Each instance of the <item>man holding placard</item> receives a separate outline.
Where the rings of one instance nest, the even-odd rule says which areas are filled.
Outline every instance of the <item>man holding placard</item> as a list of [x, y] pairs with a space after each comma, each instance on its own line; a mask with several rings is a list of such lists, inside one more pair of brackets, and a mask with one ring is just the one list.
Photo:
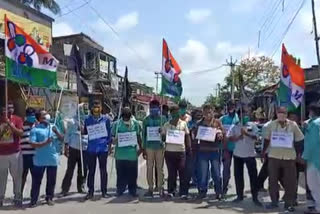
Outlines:
[[240, 112], [240, 117], [242, 118], [240, 123], [231, 126], [230, 130], [227, 134], [227, 138], [236, 143], [233, 155], [234, 157], [234, 175], [236, 187], [237, 197], [233, 202], [239, 202], [243, 201], [244, 197], [244, 165], [246, 165], [249, 176], [250, 181], [250, 185], [252, 197], [253, 202], [258, 206], [262, 206], [258, 199], [257, 178], [257, 168], [255, 148], [255, 143], [257, 139], [259, 130], [255, 123], [249, 121], [249, 116], [242, 117]]
[[277, 120], [271, 122], [268, 127], [265, 142], [265, 146], [262, 155], [265, 156], [267, 147], [270, 147], [268, 156], [269, 158], [269, 162], [268, 166], [269, 172], [269, 191], [272, 203], [266, 208], [272, 209], [278, 207], [279, 198], [278, 194], [279, 190], [279, 186], [278, 183], [282, 172], [285, 194], [284, 198], [285, 204], [285, 209], [290, 212], [294, 211], [295, 196], [296, 178], [297, 171], [296, 170], [296, 158], [301, 155], [296, 153], [294, 143], [301, 143], [304, 138], [303, 134], [296, 123], [287, 119], [287, 107], [278, 107], [277, 112]]
[[100, 171], [101, 189], [102, 197], [108, 197], [107, 192], [107, 163], [108, 151], [109, 145], [111, 141], [111, 123], [108, 117], [101, 114], [102, 109], [101, 100], [95, 100], [91, 109], [91, 114], [85, 121], [84, 127], [83, 134], [88, 135], [87, 157], [88, 175], [88, 182], [87, 180], [88, 188], [88, 193], [85, 199], [88, 200], [93, 198], [94, 192], [94, 185], [96, 165], [96, 161], [98, 158]]
[[160, 103], [156, 100], [152, 100], [150, 103], [150, 115], [145, 118], [143, 122], [143, 148], [145, 152], [144, 157], [147, 161], [147, 181], [149, 186], [149, 190], [145, 195], [145, 197], [152, 197], [154, 189], [153, 175], [154, 168], [157, 172], [157, 177], [156, 181], [158, 182], [156, 185], [161, 196], [163, 195], [163, 190], [164, 174], [163, 170], [164, 158], [164, 145], [161, 139], [159, 130], [163, 125], [166, 121], [165, 117], [160, 115]]
[[[224, 151], [223, 164], [223, 181], [222, 179], [223, 185], [223, 195], [227, 194], [228, 189], [229, 181], [231, 177], [231, 170], [230, 172], [233, 154], [233, 151], [235, 147], [235, 143], [225, 138], [223, 147]], [[236, 115], [236, 106], [235, 102], [231, 100], [232, 101], [229, 101], [227, 105], [228, 113], [220, 118], [221, 123], [222, 122], [224, 129], [224, 133], [226, 134], [230, 129], [231, 125], [236, 124], [240, 121], [239, 120], [237, 113]]]
[[210, 105], [205, 105], [203, 108], [203, 119], [197, 123], [197, 127], [194, 134], [199, 145], [198, 152], [198, 168], [200, 172], [198, 174], [198, 187], [199, 193], [198, 198], [202, 199], [206, 197], [208, 189], [209, 167], [210, 162], [211, 164], [211, 174], [214, 182], [214, 186], [216, 194], [217, 199], [221, 199], [222, 191], [221, 179], [220, 170], [220, 155], [219, 151], [223, 137], [222, 133], [223, 129], [221, 122], [217, 119], [214, 118], [214, 114], [213, 109]]
[[133, 119], [131, 111], [129, 107], [125, 107], [122, 111], [122, 118], [118, 121], [113, 124], [112, 131], [112, 136], [114, 137], [115, 149], [116, 168], [117, 174], [117, 195], [122, 196], [128, 185], [129, 194], [133, 197], [137, 197], [137, 188], [138, 166], [138, 157], [143, 150], [141, 140], [141, 127], [137, 120]]
[[180, 119], [179, 108], [176, 104], [175, 106], [172, 106], [170, 110], [171, 120], [165, 124], [161, 131], [162, 139], [166, 143], [165, 150], [165, 158], [168, 171], [168, 197], [172, 198], [175, 195], [176, 187], [177, 176], [179, 172], [180, 186], [179, 194], [182, 199], [185, 200], [187, 199], [188, 189], [188, 182], [185, 174], [186, 152], [191, 154], [191, 142], [188, 127], [186, 122]]

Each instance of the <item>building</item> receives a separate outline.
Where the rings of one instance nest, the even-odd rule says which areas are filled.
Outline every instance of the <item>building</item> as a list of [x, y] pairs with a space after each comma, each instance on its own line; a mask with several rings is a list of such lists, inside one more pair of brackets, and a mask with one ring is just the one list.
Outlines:
[[119, 81], [121, 78], [117, 73], [117, 61], [115, 57], [105, 52], [103, 47], [87, 35], [83, 33], [75, 34], [57, 37], [53, 38], [52, 54], [58, 59], [60, 63], [58, 68], [58, 72], [60, 83], [64, 82], [63, 86], [68, 89], [75, 91], [77, 86], [75, 73], [72, 71], [68, 71], [67, 80], [65, 81], [61, 81], [66, 74], [68, 62], [68, 57], [65, 52], [67, 47], [71, 48], [74, 43], [79, 48], [79, 52], [82, 59], [82, 66], [81, 75], [88, 86], [89, 93], [97, 95], [102, 98], [104, 103], [112, 110], [115, 106], [113, 99], [115, 99], [120, 95], [118, 94], [119, 88]]
[[[5, 86], [4, 82], [5, 64], [5, 56], [4, 47], [5, 43], [4, 24], [4, 16], [6, 15], [8, 19], [14, 22], [21, 27], [24, 31], [30, 35], [41, 45], [46, 49], [50, 50], [52, 43], [52, 23], [54, 19], [30, 7], [26, 6], [22, 4], [17, 0], [1, 0], [0, 3], [0, 105], [4, 106], [5, 102], [5, 97], [4, 90]], [[51, 95], [49, 90], [40, 90], [17, 84], [8, 80], [8, 99], [14, 101], [16, 108], [16, 113], [20, 115], [24, 115], [25, 108], [27, 100], [32, 96], [29, 95], [41, 95], [43, 98], [46, 97], [47, 102], [43, 104], [48, 108], [53, 108], [55, 102]]]

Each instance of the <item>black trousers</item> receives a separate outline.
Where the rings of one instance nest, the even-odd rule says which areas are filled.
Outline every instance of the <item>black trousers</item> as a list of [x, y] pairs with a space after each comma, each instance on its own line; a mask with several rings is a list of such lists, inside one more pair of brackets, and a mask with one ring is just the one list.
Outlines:
[[54, 191], [56, 182], [57, 170], [57, 166], [34, 166], [32, 170], [33, 172], [32, 182], [31, 195], [31, 203], [35, 203], [38, 201], [40, 190], [41, 183], [44, 175], [45, 170], [47, 175], [46, 194], [46, 200], [52, 200], [54, 196]]
[[137, 186], [138, 168], [138, 161], [122, 160], [116, 160], [117, 181], [117, 194], [121, 194], [120, 195], [124, 193], [127, 187], [128, 187], [129, 193], [133, 195], [135, 195], [137, 190]]
[[187, 195], [188, 193], [188, 184], [185, 167], [186, 160], [186, 156], [185, 152], [172, 152], [166, 151], [165, 154], [165, 159], [168, 171], [168, 182], [167, 180], [168, 186], [168, 193], [174, 193], [176, 189], [176, 186], [177, 176], [179, 172], [179, 182], [180, 180], [179, 193], [181, 195]]
[[22, 175], [21, 192], [23, 196], [23, 193], [26, 181], [29, 171], [30, 171], [32, 177], [33, 171], [32, 172], [33, 164], [33, 156], [35, 155], [31, 154], [27, 154], [29, 155], [23, 155], [23, 170]]
[[100, 176], [101, 186], [100, 184], [102, 194], [106, 194], [107, 192], [107, 162], [108, 152], [94, 153], [87, 152], [86, 154], [88, 167], [88, 182], [87, 180], [88, 192], [90, 194], [94, 194], [94, 186], [95, 176], [96, 166], [97, 158], [99, 162]]
[[234, 156], [234, 173], [236, 186], [236, 190], [238, 198], [242, 198], [243, 200], [244, 190], [244, 165], [246, 165], [248, 171], [250, 182], [250, 186], [252, 197], [253, 199], [257, 199], [258, 192], [257, 187], [257, 166], [255, 157], [252, 157], [242, 158]]
[[69, 192], [72, 181], [74, 170], [77, 164], [77, 189], [80, 193], [83, 189], [85, 184], [87, 173], [87, 169], [86, 152], [83, 152], [83, 157], [84, 171], [83, 175], [82, 172], [81, 161], [80, 150], [69, 147], [69, 155], [67, 164], [67, 168], [62, 184], [62, 191], [65, 192]]

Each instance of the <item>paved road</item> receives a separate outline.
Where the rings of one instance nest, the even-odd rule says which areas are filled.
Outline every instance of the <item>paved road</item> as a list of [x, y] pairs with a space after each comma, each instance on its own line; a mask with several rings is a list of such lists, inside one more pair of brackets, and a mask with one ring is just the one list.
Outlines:
[[[10, 199], [6, 200], [6, 204], [4, 208], [0, 210], [0, 213], [21, 214], [21, 213], [28, 214], [71, 214], [72, 212], [76, 214], [95, 214], [108, 213], [125, 214], [129, 213], [150, 214], [164, 214], [191, 213], [195, 214], [210, 213], [251, 213], [278, 213], [284, 211], [281, 209], [271, 211], [256, 207], [251, 202], [251, 198], [249, 190], [249, 185], [248, 176], [245, 176], [246, 182], [246, 192], [248, 197], [242, 203], [236, 204], [230, 202], [235, 196], [234, 180], [231, 181], [232, 187], [227, 200], [222, 202], [215, 201], [212, 197], [202, 202], [194, 200], [190, 200], [186, 202], [178, 199], [171, 201], [164, 201], [159, 198], [149, 199], [147, 200], [142, 197], [147, 187], [145, 176], [146, 172], [145, 161], [139, 160], [139, 172], [138, 185], [144, 188], [139, 191], [140, 199], [133, 199], [126, 195], [120, 198], [112, 197], [108, 199], [101, 199], [98, 191], [93, 201], [83, 201], [84, 195], [76, 193], [75, 178], [71, 190], [72, 194], [64, 198], [55, 198], [56, 206], [50, 207], [44, 204], [32, 209], [27, 207], [28, 202], [26, 199], [23, 209], [16, 209], [10, 205]], [[60, 166], [58, 170], [56, 193], [60, 193], [60, 188], [66, 167], [66, 159], [62, 157]], [[110, 157], [108, 161], [109, 183], [110, 194], [115, 192], [115, 169], [111, 170], [112, 160]], [[305, 201], [304, 190], [301, 186], [299, 189], [299, 200], [300, 205], [295, 213], [302, 213], [305, 209]], [[12, 197], [12, 182], [10, 177], [7, 189], [7, 197]], [[261, 193], [261, 201], [265, 203], [270, 201], [267, 193]], [[25, 192], [25, 196], [29, 195], [31, 183], [29, 176]], [[97, 191], [99, 188], [99, 178], [98, 177], [95, 184]], [[44, 194], [44, 185], [46, 181], [44, 178], [41, 193]], [[192, 195], [196, 193], [196, 190], [191, 190]], [[44, 198], [40, 199], [43, 203]], [[212, 194], [212, 189], [210, 193]]]

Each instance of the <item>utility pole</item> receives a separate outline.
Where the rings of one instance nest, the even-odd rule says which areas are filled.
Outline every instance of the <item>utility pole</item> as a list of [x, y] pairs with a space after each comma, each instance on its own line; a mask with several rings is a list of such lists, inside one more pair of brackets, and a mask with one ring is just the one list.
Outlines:
[[234, 90], [235, 82], [234, 67], [236, 66], [237, 60], [235, 61], [234, 62], [231, 55], [230, 60], [230, 61], [229, 63], [227, 59], [226, 62], [227, 63], [226, 66], [230, 66], [230, 71], [232, 78], [231, 93], [231, 99], [234, 100]]
[[318, 65], [318, 71], [319, 73], [318, 74], [320, 79], [320, 62], [319, 45], [319, 39], [317, 29], [316, 17], [315, 10], [315, 5], [314, 0], [311, 0], [312, 6], [313, 21], [314, 29], [315, 40], [316, 50]]
[[161, 72], [155, 72], [156, 78], [155, 76], [156, 80], [156, 94], [158, 94], [158, 82], [161, 77]]

